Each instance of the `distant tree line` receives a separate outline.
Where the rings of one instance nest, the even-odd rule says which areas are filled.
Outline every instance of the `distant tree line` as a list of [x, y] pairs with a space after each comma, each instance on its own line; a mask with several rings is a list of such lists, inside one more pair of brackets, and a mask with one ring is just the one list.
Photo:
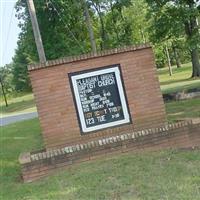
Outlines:
[[[39, 1], [34, 1], [38, 20], [47, 60], [55, 59], [61, 57], [80, 54], [92, 51], [97, 51], [105, 49], [128, 45], [133, 45], [141, 43], [148, 43], [152, 44], [155, 54], [156, 64], [158, 68], [165, 67], [169, 61], [165, 51], [168, 51], [171, 64], [181, 68], [181, 63], [192, 62], [192, 77], [200, 77], [200, 66], [199, 62], [200, 42], [200, 5], [197, 0], [161, 0], [157, 1], [153, 0], [56, 0], [41, 0]], [[19, 0], [16, 4], [15, 8], [17, 12], [16, 16], [20, 21], [19, 26], [21, 30], [12, 64], [8, 65], [1, 69], [4, 75], [2, 79], [5, 83], [6, 91], [27, 91], [31, 90], [30, 80], [28, 79], [27, 65], [32, 63], [39, 62], [30, 19], [27, 7], [26, 0]]]

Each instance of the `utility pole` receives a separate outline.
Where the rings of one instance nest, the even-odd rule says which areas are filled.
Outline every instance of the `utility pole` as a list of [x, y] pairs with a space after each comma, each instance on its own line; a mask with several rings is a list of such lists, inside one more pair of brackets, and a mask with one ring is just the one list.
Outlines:
[[29, 12], [31, 19], [32, 26], [34, 34], [34, 36], [35, 40], [38, 53], [40, 62], [43, 63], [47, 62], [46, 61], [45, 53], [44, 50], [41, 37], [39, 28], [37, 20], [36, 13], [33, 0], [27, 0], [27, 4], [28, 6]]
[[86, 0], [82, 0], [84, 6], [85, 16], [86, 18], [86, 22], [90, 38], [91, 48], [92, 46], [92, 52], [96, 54], [97, 51], [96, 46], [94, 35], [94, 34], [93, 30], [90, 16], [87, 3]]
[[0, 82], [2, 89], [3, 94], [6, 106], [7, 108], [8, 106], [6, 95], [4, 89], [4, 87], [3, 82], [1, 76], [0, 78]]

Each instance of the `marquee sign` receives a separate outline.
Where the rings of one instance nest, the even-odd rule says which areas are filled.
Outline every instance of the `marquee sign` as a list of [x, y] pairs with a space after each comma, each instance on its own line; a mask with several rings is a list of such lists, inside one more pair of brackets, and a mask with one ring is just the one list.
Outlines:
[[119, 64], [114, 65], [96, 69], [91, 71], [86, 71], [71, 73], [69, 75], [70, 79], [76, 107], [81, 130], [84, 134], [85, 133], [98, 130], [123, 124], [130, 123], [131, 121], [123, 86], [122, 82], [122, 78]]

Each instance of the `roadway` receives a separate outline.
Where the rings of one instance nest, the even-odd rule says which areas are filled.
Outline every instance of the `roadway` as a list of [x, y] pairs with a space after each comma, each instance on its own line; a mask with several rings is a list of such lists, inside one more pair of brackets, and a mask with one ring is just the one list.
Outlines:
[[2, 117], [0, 117], [0, 126], [3, 126], [17, 122], [26, 120], [31, 119], [38, 117], [38, 116], [37, 112], [32, 112], [30, 113], [24, 113], [10, 116]]

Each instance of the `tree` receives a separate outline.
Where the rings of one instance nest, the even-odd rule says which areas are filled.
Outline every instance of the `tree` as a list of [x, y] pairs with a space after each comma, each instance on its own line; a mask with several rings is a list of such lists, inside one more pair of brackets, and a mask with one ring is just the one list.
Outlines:
[[[148, 35], [146, 27], [148, 23], [146, 22], [145, 18], [147, 10], [147, 5], [144, 0], [100, 0], [92, 0], [93, 4], [98, 4], [100, 8], [101, 14], [100, 26], [100, 30], [104, 29], [104, 38], [102, 35], [102, 31], [100, 37], [103, 44], [103, 48], [111, 48], [128, 45], [147, 42], [148, 40]], [[94, 13], [98, 13], [96, 9]], [[95, 10], [95, 5], [93, 7]], [[102, 25], [101, 20], [103, 23]]]
[[[30, 81], [28, 76], [27, 65], [32, 62], [32, 60], [33, 56], [29, 54], [28, 50], [27, 45], [30, 46], [28, 45], [32, 46], [29, 42], [29, 45], [26, 41], [22, 39], [21, 41], [18, 41], [18, 49], [17, 47], [16, 53], [13, 59], [13, 64], [12, 69], [13, 77], [12, 82], [14, 86], [15, 84], [15, 90], [18, 91], [29, 91], [31, 90], [31, 86]], [[34, 41], [31, 42], [33, 42], [33, 47], [35, 47]], [[35, 54], [37, 55], [36, 52], [36, 48], [35, 50]], [[36, 61], [36, 57], [38, 56], [34, 56]]]
[[0, 86], [1, 90], [0, 91], [0, 95], [2, 95], [4, 97], [5, 105], [8, 106], [7, 97], [6, 99], [6, 94], [7, 94], [13, 91], [12, 83], [11, 82], [12, 78], [12, 74], [11, 72], [12, 68], [12, 64], [7, 64], [3, 67], [0, 67]]
[[[90, 47], [90, 42], [89, 37], [87, 33], [87, 25], [86, 27], [84, 16], [77, 13], [83, 12], [83, 7], [81, 2], [68, 0], [67, 1], [57, 0], [42, 0], [40, 1], [35, 1], [36, 13], [41, 34], [43, 41], [45, 53], [48, 60], [55, 59], [61, 57], [74, 55], [83, 53], [89, 51]], [[27, 7], [26, 0], [21, 0], [17, 2], [16, 7], [17, 16], [20, 21], [23, 21], [23, 23], [18, 23], [21, 30], [18, 41], [18, 45], [13, 60], [13, 74], [14, 76], [13, 81], [16, 90], [30, 90], [31, 88], [30, 81], [28, 77], [27, 66], [32, 63], [38, 62], [38, 57], [31, 24], [30, 18]]]
[[174, 57], [176, 64], [177, 68], [180, 68], [181, 67], [181, 63], [179, 54], [178, 50], [178, 46], [177, 42], [172, 41], [172, 48], [174, 56]]
[[185, 37], [185, 43], [190, 51], [192, 64], [192, 77], [200, 77], [200, 68], [199, 57], [200, 41], [199, 28], [197, 24], [197, 19], [200, 14], [200, 8], [197, 3], [197, 0], [178, 0], [174, 1], [170, 0], [156, 1], [150, 0], [146, 0], [150, 8], [150, 12], [153, 17], [153, 25], [155, 37], [165, 40], [165, 39], [178, 38]]
[[98, 16], [100, 24], [100, 35], [101, 39], [100, 44], [100, 49], [102, 50], [108, 48], [108, 42], [107, 44], [108, 38], [108, 36], [106, 32], [104, 17], [106, 13], [107, 3], [109, 3], [105, 0], [90, 0], [89, 2]]
[[86, 22], [90, 38], [91, 47], [94, 54], [95, 53], [97, 52], [96, 44], [94, 36], [93, 28], [92, 26], [91, 19], [89, 11], [88, 5], [86, 1], [87, 0], [82, 0], [84, 9], [85, 19], [86, 17]]
[[0, 77], [6, 94], [7, 93], [11, 93], [14, 89], [14, 87], [12, 83], [13, 76], [12, 71], [12, 63], [10, 64], [6, 64], [5, 66], [1, 67], [0, 68]]
[[2, 92], [6, 106], [7, 108], [8, 105], [6, 96], [4, 86], [4, 85], [1, 75], [0, 78], [0, 83], [2, 91]]

